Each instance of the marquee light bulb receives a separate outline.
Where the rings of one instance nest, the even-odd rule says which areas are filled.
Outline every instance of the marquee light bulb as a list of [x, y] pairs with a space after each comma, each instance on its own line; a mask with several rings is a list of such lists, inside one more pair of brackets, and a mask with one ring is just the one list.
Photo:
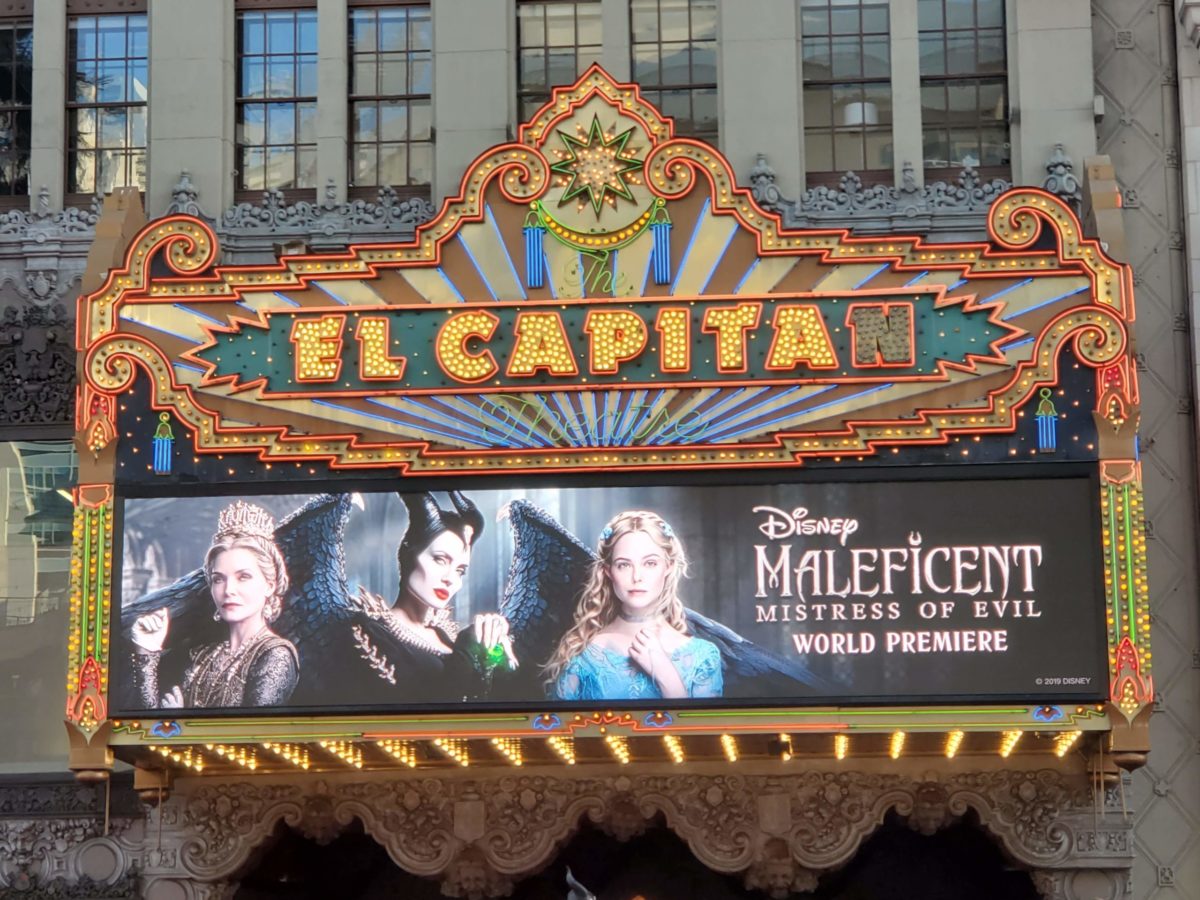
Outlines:
[[848, 735], [842, 734], [837, 734], [834, 738], [834, 752], [836, 760], [843, 760], [847, 757], [849, 748], [849, 739]]
[[721, 736], [721, 745], [726, 757], [729, 762], [736, 762], [738, 759], [738, 749], [736, 740], [734, 736], [729, 734], [725, 734]]
[[961, 730], [955, 730], [947, 733], [946, 738], [944, 752], [947, 759], [954, 758], [958, 752], [966, 734]]

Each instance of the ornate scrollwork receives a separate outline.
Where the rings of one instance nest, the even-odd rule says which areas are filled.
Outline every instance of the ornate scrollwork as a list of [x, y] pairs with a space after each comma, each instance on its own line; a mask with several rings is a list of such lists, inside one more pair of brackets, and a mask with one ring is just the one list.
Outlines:
[[79, 860], [103, 858], [111, 881], [137, 869], [149, 882], [178, 881], [194, 896], [203, 883], [225, 891], [281, 824], [317, 842], [329, 842], [357, 820], [404, 871], [440, 879], [447, 897], [507, 896], [515, 881], [544, 867], [586, 819], [621, 841], [636, 839], [657, 818], [684, 840], [701, 862], [718, 872], [741, 875], [748, 886], [776, 898], [814, 889], [819, 875], [844, 866], [889, 813], [901, 816], [917, 831], [928, 836], [972, 813], [1012, 860], [1035, 871], [1039, 886], [1054, 898], [1076, 869], [1109, 870], [1115, 877], [1130, 867], [1133, 857], [1130, 821], [1111, 819], [1098, 831], [1087, 778], [1048, 770], [971, 772], [942, 778], [866, 772], [806, 771], [792, 775], [715, 773], [612, 775], [579, 778], [533, 773], [467, 777], [372, 778], [324, 776], [287, 782], [215, 782], [208, 778], [181, 781], [146, 829], [120, 829], [102, 838], [95, 818], [0, 823], [0, 888], [44, 880], [51, 856], [66, 860], [55, 868], [77, 881], [87, 873]]
[[74, 395], [75, 357], [72, 321], [63, 305], [54, 303], [48, 306], [37, 304], [5, 307], [0, 316], [0, 381], [7, 386], [0, 404], [0, 424], [19, 425], [62, 424], [70, 421]]

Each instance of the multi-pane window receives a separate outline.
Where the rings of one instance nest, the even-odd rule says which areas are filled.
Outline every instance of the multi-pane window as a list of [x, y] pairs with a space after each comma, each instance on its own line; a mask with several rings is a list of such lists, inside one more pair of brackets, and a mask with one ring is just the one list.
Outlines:
[[969, 164], [987, 175], [1006, 175], [1010, 162], [1007, 116], [1004, 0], [919, 0], [918, 11], [924, 165], [927, 170], [956, 170]]
[[32, 22], [0, 22], [0, 197], [28, 195], [29, 191], [28, 179], [31, 139]]
[[313, 9], [239, 13], [238, 17], [237, 164], [237, 190], [242, 191], [313, 188], [316, 181], [317, 10]]
[[381, 185], [423, 187], [431, 185], [433, 162], [432, 104], [432, 30], [429, 4], [353, 9], [350, 14], [351, 186], [366, 187]]
[[888, 3], [877, 0], [802, 0], [802, 46], [804, 98], [805, 163], [812, 181], [832, 180], [852, 170], [868, 181], [890, 178], [893, 168], [891, 66]]
[[118, 187], [133, 186], [144, 189], [146, 172], [148, 71], [147, 16], [141, 15], [72, 16], [68, 25], [68, 64], [69, 68], [67, 189], [69, 193], [107, 193]]
[[569, 2], [518, 2], [518, 113], [521, 121], [527, 121], [537, 109], [547, 101], [552, 87], [571, 84], [586, 67], [600, 59], [602, 38], [600, 3], [596, 0], [569, 0]]
[[717, 0], [632, 0], [630, 5], [632, 66], [634, 80], [641, 84], [644, 96], [664, 113], [675, 118], [676, 134], [697, 137], [716, 144], [718, 134], [717, 101]]

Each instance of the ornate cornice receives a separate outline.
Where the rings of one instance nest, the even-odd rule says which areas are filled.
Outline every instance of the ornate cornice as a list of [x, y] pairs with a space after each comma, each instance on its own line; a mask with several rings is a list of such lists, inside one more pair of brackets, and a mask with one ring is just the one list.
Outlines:
[[138, 876], [144, 890], [160, 881], [177, 884], [176, 894], [196, 899], [224, 897], [281, 824], [320, 844], [331, 842], [357, 819], [402, 870], [440, 880], [446, 897], [505, 896], [518, 880], [543, 868], [586, 820], [620, 841], [631, 840], [661, 822], [685, 841], [698, 860], [719, 873], [740, 874], [748, 886], [776, 898], [814, 888], [820, 875], [844, 866], [891, 812], [904, 818], [912, 829], [928, 836], [969, 816], [985, 827], [1013, 863], [1032, 872], [1045, 897], [1075, 899], [1069, 888], [1078, 870], [1100, 870], [1120, 880], [1133, 862], [1131, 820], [1105, 805], [1096, 808], [1088, 777], [1051, 770], [1006, 769], [935, 776], [885, 771], [817, 771], [740, 774], [713, 767], [703, 771], [650, 770], [631, 775], [618, 771], [579, 778], [548, 771], [439, 773], [437, 777], [306, 776], [228, 781], [209, 777], [179, 780], [174, 793], [139, 828], [120, 818], [107, 836], [94, 815], [0, 821], [0, 893], [60, 885], [49, 896], [116, 897]]
[[[986, 213], [992, 201], [1014, 185], [1002, 179], [983, 180], [974, 168], [966, 165], [955, 179], [918, 185], [913, 163], [905, 162], [900, 183], [893, 186], [880, 184], [866, 185], [854, 171], [845, 172], [836, 187], [821, 185], [806, 190], [797, 201], [784, 197], [776, 182], [776, 174], [764, 154], [758, 154], [755, 165], [747, 175], [752, 194], [759, 207], [780, 215], [786, 228], [827, 227], [849, 228], [860, 234], [886, 233], [890, 231], [960, 234], [986, 231]], [[1063, 144], [1055, 144], [1045, 164], [1047, 175], [1041, 186], [1078, 210], [1082, 188]]]

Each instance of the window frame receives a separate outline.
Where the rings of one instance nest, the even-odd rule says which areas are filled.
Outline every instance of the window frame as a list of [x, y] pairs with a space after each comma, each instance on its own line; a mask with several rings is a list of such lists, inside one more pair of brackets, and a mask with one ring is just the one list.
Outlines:
[[[15, 101], [17, 78], [16, 32], [24, 26], [28, 27], [31, 45], [33, 38], [33, 29], [32, 8], [26, 14], [11, 14], [0, 17], [0, 28], [12, 28], [14, 33], [12, 66], [13, 64], [13, 102], [6, 104], [0, 103], [0, 116], [10, 113], [17, 114], [25, 110], [29, 117], [29, 127], [25, 136], [28, 143], [25, 148], [26, 166], [26, 189], [24, 193], [0, 193], [0, 210], [23, 208], [28, 207], [32, 193], [32, 124], [33, 92], [32, 88], [33, 66], [32, 45], [30, 49], [29, 64], [30, 91], [29, 102], [23, 105]], [[13, 6], [20, 7], [20, 3]]]
[[[517, 0], [515, 8], [516, 21], [515, 84], [516, 110], [518, 122], [523, 122], [529, 119], [534, 108], [539, 108], [551, 97], [551, 89], [557, 85], [550, 84], [551, 50], [571, 47], [575, 59], [573, 79], [581, 74], [580, 53], [594, 47], [594, 61], [600, 61], [604, 46], [602, 0]], [[569, 7], [573, 9], [572, 21], [574, 42], [568, 45], [553, 45], [548, 42], [546, 9], [550, 7]], [[525, 87], [522, 79], [523, 71], [523, 60], [526, 50], [542, 50], [542, 63], [541, 72], [545, 80], [544, 90]], [[540, 44], [523, 44], [522, 10], [536, 6], [543, 7], [542, 18], [542, 29], [543, 39]], [[595, 10], [596, 23], [600, 29], [598, 44], [581, 44], [579, 10], [582, 6]], [[532, 105], [527, 111], [526, 104]]]
[[[695, 124], [696, 92], [711, 90], [714, 104], [714, 128], [710, 131], [676, 127], [675, 132], [676, 137], [692, 137], [718, 147], [720, 132], [720, 100], [718, 50], [719, 45], [720, 17], [719, 0], [711, 1], [714, 24], [712, 40], [696, 38], [695, 33], [694, 0], [686, 0], [688, 38], [685, 42], [664, 40], [662, 20], [662, 0], [641, 0], [641, 4], [653, 3], [657, 22], [657, 33], [654, 40], [640, 41], [636, 38], [634, 18], [639, 0], [631, 0], [628, 6], [629, 26], [629, 55], [631, 79], [637, 80], [637, 52], [640, 47], [654, 46], [658, 47], [657, 58], [660, 78], [658, 82], [639, 82], [642, 96], [663, 110], [662, 97], [669, 92], [686, 92], [689, 97], [689, 122]], [[667, 83], [662, 80], [663, 61], [666, 56], [663, 45], [686, 43], [688, 48], [688, 81], [684, 83]], [[699, 81], [695, 79], [695, 65], [694, 52], [697, 44], [711, 43], [713, 51], [714, 81]]]
[[[98, 171], [94, 178], [97, 183], [91, 191], [74, 190], [73, 158], [76, 153], [85, 151], [74, 139], [77, 110], [91, 109], [96, 111], [96, 140], [99, 140], [99, 110], [121, 108], [128, 117], [129, 110], [140, 109], [145, 111], [145, 143], [139, 147], [128, 143], [118, 149], [125, 158], [126, 181], [129, 177], [129, 167], [136, 151], [140, 150], [143, 163], [143, 179], [141, 184], [127, 184], [122, 186], [136, 186], [141, 194], [146, 191], [149, 178], [149, 37], [149, 22], [145, 3], [109, 1], [89, 5], [85, 10], [80, 3], [68, 3], [64, 53], [65, 111], [63, 174], [64, 202], [68, 205], [80, 205], [102, 195], [98, 183]], [[75, 78], [77, 58], [73, 54], [71, 33], [74, 23], [84, 19], [96, 19], [125, 17], [125, 56], [118, 58], [125, 62], [127, 73], [131, 60], [145, 60], [147, 99], [141, 102], [128, 100], [105, 102], [76, 101]], [[144, 57], [131, 56], [128, 20], [132, 17], [145, 17], [145, 32], [146, 52]], [[81, 58], [97, 64], [111, 58], [98, 56]], [[95, 146], [85, 149], [99, 154], [105, 148]], [[126, 118], [126, 136], [130, 135], [131, 124]]]
[[[919, 11], [917, 24], [918, 54], [926, 36], [942, 34], [942, 50], [943, 68], [949, 69], [949, 50], [951, 38], [973, 35], [975, 67], [971, 72], [949, 72], [926, 74], [918, 67], [918, 74], [922, 113], [921, 157], [926, 179], [949, 181], [957, 176], [963, 167], [947, 157], [948, 166], [926, 167], [925, 136], [933, 128], [945, 132], [949, 148], [950, 135], [956, 128], [951, 118], [950, 93], [951, 87], [973, 85], [976, 99], [972, 124], [980, 151], [980, 159], [975, 168], [982, 180], [1012, 177], [1012, 139], [1008, 53], [1007, 13], [1004, 0], [974, 0], [971, 6], [973, 24], [969, 26], [949, 26], [945, 0], [922, 0], [922, 3], [940, 3], [942, 24], [939, 29], [921, 28]], [[980, 92], [985, 84], [1000, 84], [1004, 115], [992, 120], [1003, 129], [1009, 152], [1007, 165], [984, 165], [982, 157], [983, 135], [987, 120], [982, 116], [983, 108], [979, 102]], [[999, 71], [985, 72], [979, 68], [981, 31], [998, 32], [1002, 48], [1001, 67]], [[940, 122], [932, 123], [926, 118], [924, 97], [926, 87], [940, 87], [946, 98], [944, 117]], [[993, 1], [999, 12], [999, 24], [980, 26], [979, 5]]]
[[[347, 63], [347, 180], [348, 196], [357, 199], [374, 198], [383, 187], [391, 187], [400, 198], [431, 198], [433, 186], [436, 138], [433, 122], [433, 71], [434, 61], [432, 0], [405, 0], [398, 2], [383, 0], [351, 0], [348, 10], [346, 59]], [[408, 93], [388, 94], [378, 92], [356, 93], [355, 77], [356, 51], [354, 40], [354, 17], [357, 12], [381, 9], [425, 10], [428, 18], [429, 44], [427, 49], [413, 48], [410, 31], [406, 25], [407, 43], [404, 51], [392, 51], [393, 55], [404, 57]], [[419, 184], [358, 184], [355, 176], [359, 146], [375, 146], [376, 181], [379, 181], [379, 159], [382, 145], [403, 143], [409, 151], [406, 155], [406, 171], [410, 178], [412, 170], [411, 148], [413, 144], [428, 144], [430, 156], [430, 182]], [[370, 141], [356, 140], [357, 119], [356, 104], [374, 102], [378, 111], [380, 103], [397, 101], [406, 104], [406, 139], [402, 141], [385, 141], [381, 139], [378, 112], [374, 139]], [[429, 93], [412, 93], [412, 53], [428, 53]], [[429, 124], [429, 139], [413, 140], [411, 106], [414, 101], [427, 101]], [[376, 57], [374, 74], [377, 90], [381, 85], [380, 62], [386, 51], [380, 50], [377, 30], [376, 47], [370, 54]]]
[[[862, 0], [855, 6], [859, 19], [859, 30], [851, 33], [835, 32], [833, 26], [834, 2], [826, 0], [827, 28], [824, 34], [812, 34], [802, 31], [799, 52], [799, 62], [801, 74], [801, 90], [805, 97], [801, 139], [805, 149], [806, 179], [808, 186], [837, 186], [848, 171], [853, 171], [865, 185], [892, 184], [895, 178], [895, 111], [893, 102], [888, 102], [889, 118], [886, 123], [857, 128], [864, 163], [862, 167], [839, 166], [837, 158], [837, 137], [840, 129], [845, 133], [852, 133], [849, 126], [838, 126], [834, 120], [838, 112], [833, 99], [837, 87], [857, 88], [864, 98], [869, 88], [882, 88], [894, 99], [893, 67], [895, 31], [893, 10], [888, 0]], [[837, 38], [854, 38], [858, 42], [859, 76], [833, 76], [833, 61]], [[830, 52], [830, 77], [810, 80], [804, 73], [806, 43], [817, 40], [825, 40]], [[893, 162], [880, 168], [866, 168], [868, 134], [886, 134], [892, 142]], [[810, 130], [828, 134], [834, 167], [830, 169], [813, 169], [807, 145]], [[867, 76], [865, 69], [865, 39], [883, 37], [888, 53], [886, 74]], [[812, 113], [808, 99], [808, 91], [812, 88], [828, 90], [830, 99], [830, 124], [826, 126], [810, 125]], [[884, 31], [863, 31], [864, 7], [882, 7], [888, 16]], [[799, 12], [803, 16], [806, 7], [801, 7]]]
[[[318, 112], [320, 41], [316, 3], [293, 0], [238, 0], [235, 4], [234, 173], [234, 197], [236, 202], [258, 201], [267, 192], [278, 189], [287, 201], [315, 198], [317, 193], [317, 157], [319, 142], [315, 132]], [[263, 60], [264, 69], [272, 57], [292, 60], [294, 87], [300, 87], [302, 58], [311, 57], [313, 88], [312, 95], [296, 93], [286, 96], [270, 96], [267, 92], [265, 76], [262, 95], [257, 97], [243, 96], [243, 63], [247, 56], [243, 49], [244, 34], [243, 23], [245, 15], [264, 15], [264, 42], [262, 52], [248, 55]], [[311, 150], [313, 185], [276, 188], [265, 184], [259, 188], [243, 188], [243, 151], [246, 147], [261, 149], [264, 155], [263, 172], [267, 172], [266, 156], [271, 149], [291, 147], [293, 154], [293, 182], [301, 172], [299, 161], [300, 150]], [[270, 54], [266, 41], [266, 16], [272, 13], [312, 14], [317, 41], [311, 53], [302, 51], [297, 47], [300, 24], [299, 19], [293, 19], [293, 49], [292, 53]], [[270, 113], [268, 106], [288, 103], [292, 108], [294, 142], [269, 144], [268, 121]], [[246, 145], [241, 139], [245, 129], [244, 109], [250, 106], [263, 106], [263, 143]], [[300, 105], [309, 103], [312, 107], [313, 134], [311, 141], [300, 142]]]

